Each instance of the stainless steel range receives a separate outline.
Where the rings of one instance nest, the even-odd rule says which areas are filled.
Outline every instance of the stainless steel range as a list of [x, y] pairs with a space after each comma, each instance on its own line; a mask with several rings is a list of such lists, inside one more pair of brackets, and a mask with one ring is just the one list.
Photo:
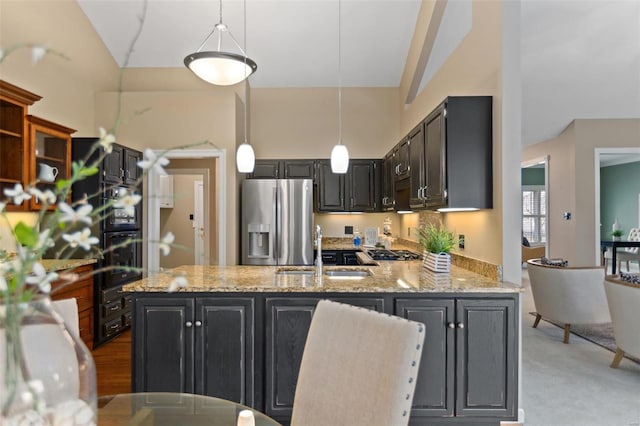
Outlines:
[[370, 249], [366, 251], [366, 254], [374, 260], [390, 260], [395, 261], [418, 260], [422, 257], [418, 253], [407, 250], [397, 250], [375, 249]]

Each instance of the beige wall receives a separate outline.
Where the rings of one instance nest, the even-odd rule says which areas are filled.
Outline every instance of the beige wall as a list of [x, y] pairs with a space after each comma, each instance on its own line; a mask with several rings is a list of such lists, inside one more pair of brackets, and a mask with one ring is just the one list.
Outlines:
[[188, 216], [194, 212], [194, 182], [203, 178], [198, 175], [187, 175], [177, 174], [173, 176], [174, 180], [174, 208], [160, 208], [160, 235], [164, 235], [170, 231], [175, 235], [175, 243], [177, 247], [173, 248], [168, 256], [160, 256], [160, 266], [163, 268], [172, 268], [184, 265], [191, 265], [195, 263], [194, 252], [195, 245], [194, 230]]
[[[258, 158], [330, 158], [332, 148], [338, 142], [338, 88], [297, 88], [259, 89], [255, 88], [251, 90], [250, 104], [251, 142]], [[398, 127], [399, 123], [398, 96], [398, 88], [343, 88], [342, 93], [343, 123], [342, 127], [343, 143], [347, 146], [351, 158], [382, 158], [399, 139]]]
[[[548, 155], [549, 191], [549, 222], [548, 226], [549, 256], [567, 259], [572, 265], [579, 266], [594, 265], [599, 256], [595, 223], [595, 148], [638, 148], [640, 139], [640, 119], [579, 119], [574, 121], [556, 138], [525, 147], [523, 151], [523, 161], [527, 161]], [[572, 212], [572, 219], [568, 221], [564, 220], [562, 215], [564, 211]]]
[[344, 234], [344, 226], [352, 226], [360, 232], [364, 239], [364, 229], [367, 227], [379, 228], [379, 233], [383, 232], [383, 225], [385, 218], [390, 217], [392, 221], [391, 227], [393, 236], [398, 236], [400, 232], [400, 221], [396, 218], [400, 216], [392, 212], [388, 213], [345, 214], [314, 214], [314, 224], [321, 224], [324, 237], [353, 237], [353, 235], [348, 235]]
[[[501, 35], [502, 19], [501, 1], [473, 1], [472, 29], [410, 105], [404, 105], [431, 14], [434, 2], [423, 2], [400, 87], [399, 105], [401, 134], [406, 134], [440, 103], [448, 96], [465, 95], [493, 95], [493, 167], [494, 209], [485, 211], [450, 213], [443, 214], [443, 222], [448, 229], [458, 234], [465, 234], [467, 241], [464, 255], [496, 264], [502, 264], [502, 206], [501, 195], [502, 185], [501, 158], [502, 138], [500, 129], [502, 124], [501, 89]], [[401, 231], [406, 232], [404, 225]], [[519, 203], [519, 199], [512, 202]]]

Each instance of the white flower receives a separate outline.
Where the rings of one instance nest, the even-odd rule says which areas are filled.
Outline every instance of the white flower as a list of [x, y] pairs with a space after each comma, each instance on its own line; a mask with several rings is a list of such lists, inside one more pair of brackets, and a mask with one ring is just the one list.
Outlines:
[[49, 237], [51, 230], [47, 229], [45, 230], [39, 234], [39, 237], [38, 242], [35, 248], [35, 250], [39, 250], [42, 248], [49, 248], [54, 246], [55, 244], [53, 240]]
[[42, 292], [49, 293], [51, 289], [51, 282], [56, 280], [58, 278], [58, 274], [54, 272], [47, 273], [45, 269], [41, 263], [37, 262], [33, 266], [33, 274], [27, 277], [26, 280], [27, 283], [37, 285]]
[[4, 212], [4, 211], [6, 207], [6, 203], [2, 202], [0, 202], [0, 213]]
[[116, 142], [115, 136], [112, 134], [107, 132], [104, 128], [100, 127], [99, 130], [100, 137], [99, 140], [99, 145], [101, 145], [106, 153], [111, 153], [113, 149], [113, 148], [112, 144]]
[[63, 234], [62, 237], [65, 241], [67, 241], [72, 248], [79, 246], [86, 251], [90, 251], [91, 245], [99, 243], [99, 238], [91, 236], [91, 230], [88, 228], [84, 228], [83, 230], [70, 234]]
[[169, 284], [167, 292], [173, 292], [177, 290], [179, 288], [184, 288], [186, 287], [188, 283], [187, 279], [183, 276], [176, 276]]
[[171, 247], [169, 246], [175, 241], [175, 237], [172, 232], [168, 232], [163, 238], [160, 243], [159, 247], [162, 252], [164, 256], [167, 256], [170, 252]]
[[38, 45], [36, 45], [32, 47], [32, 63], [36, 64], [37, 63], [44, 57], [47, 52], [47, 48], [44, 46]]
[[0, 275], [0, 292], [5, 292], [9, 289], [8, 288], [5, 276], [4, 275]]
[[115, 202], [113, 206], [117, 208], [123, 208], [127, 214], [127, 215], [132, 216], [135, 214], [135, 206], [139, 203], [142, 198], [140, 195], [134, 193], [132, 194], [128, 194], [127, 190], [123, 189], [120, 193], [119, 199]]
[[23, 187], [20, 183], [16, 183], [13, 189], [4, 189], [4, 195], [10, 198], [13, 198], [14, 205], [20, 205], [25, 201], [30, 199], [32, 195], [30, 195], [24, 191]]
[[138, 162], [137, 165], [144, 170], [148, 170], [152, 168], [160, 175], [166, 175], [166, 172], [163, 167], [169, 164], [169, 160], [164, 157], [156, 157], [155, 153], [151, 149], [147, 148], [144, 152], [144, 160]]
[[57, 207], [63, 216], [58, 220], [62, 223], [65, 222], [69, 222], [73, 223], [78, 222], [83, 222], [88, 225], [92, 225], [92, 221], [90, 215], [93, 209], [93, 206], [89, 204], [84, 204], [78, 207], [77, 210], [73, 210], [73, 208], [64, 202], [60, 202]]
[[56, 195], [52, 191], [48, 189], [43, 192], [38, 189], [34, 187], [30, 187], [27, 191], [42, 203], [53, 204], [56, 202]]

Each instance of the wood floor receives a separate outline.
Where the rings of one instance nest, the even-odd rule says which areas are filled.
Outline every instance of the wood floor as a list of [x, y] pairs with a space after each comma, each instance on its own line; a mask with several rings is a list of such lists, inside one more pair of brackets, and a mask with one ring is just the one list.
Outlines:
[[131, 331], [129, 329], [115, 339], [92, 350], [97, 372], [97, 386], [98, 396], [109, 395], [120, 393], [127, 393], [131, 392]]

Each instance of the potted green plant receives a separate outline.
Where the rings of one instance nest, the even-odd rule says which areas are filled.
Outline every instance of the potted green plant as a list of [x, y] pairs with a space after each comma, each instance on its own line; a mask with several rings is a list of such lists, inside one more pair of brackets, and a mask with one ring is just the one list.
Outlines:
[[622, 236], [623, 236], [623, 231], [618, 229], [614, 230], [611, 234], [612, 236], [614, 241], [620, 241]]
[[450, 251], [454, 248], [455, 244], [454, 234], [442, 227], [430, 223], [417, 229], [419, 240], [424, 252], [423, 259], [423, 266], [428, 269], [434, 272], [450, 272]]

